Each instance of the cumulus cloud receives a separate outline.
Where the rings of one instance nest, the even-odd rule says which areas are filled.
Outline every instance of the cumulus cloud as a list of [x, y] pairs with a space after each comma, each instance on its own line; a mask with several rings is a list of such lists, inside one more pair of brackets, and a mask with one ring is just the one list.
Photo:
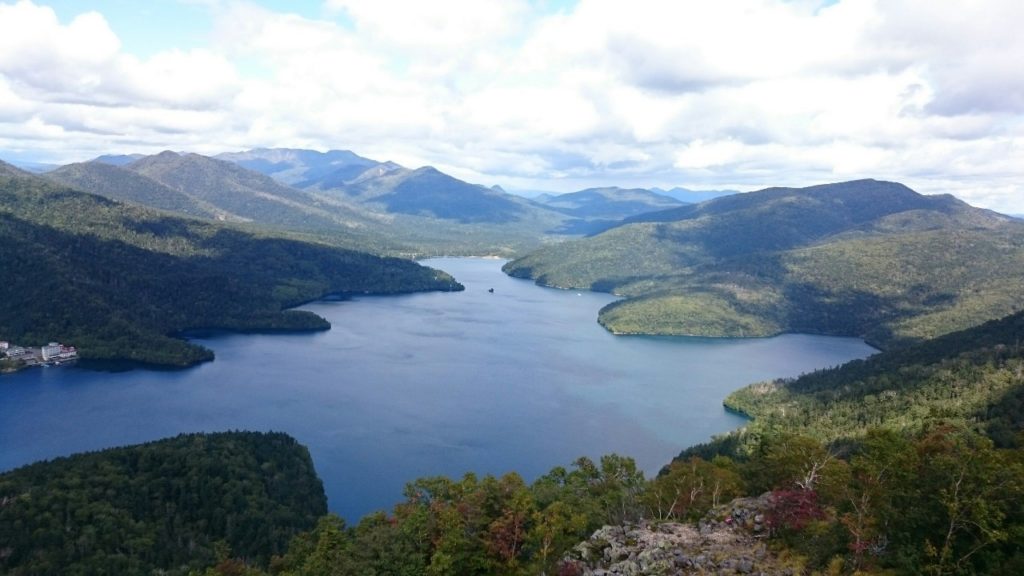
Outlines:
[[923, 192], [952, 192], [994, 209], [1024, 212], [1019, 186], [1024, 166], [1024, 78], [1017, 70], [1024, 55], [1023, 5], [1015, 0], [990, 0], [937, 4], [923, 0], [890, 0], [689, 2], [582, 0], [566, 6], [521, 0], [438, 0], [434, 2], [328, 0], [304, 17], [243, 0], [208, 1], [212, 33], [204, 46], [186, 50], [174, 45], [144, 58], [132, 53], [101, 13], [89, 10], [62, 22], [43, 2], [0, 3], [0, 147], [9, 150], [36, 148], [41, 160], [69, 160], [112, 149], [146, 151], [170, 148], [211, 152], [260, 146], [346, 147], [364, 155], [413, 165], [432, 164], [469, 180], [521, 188], [567, 190], [590, 185], [626, 185], [755, 188], [772, 185], [803, 185], [862, 176], [900, 180]]

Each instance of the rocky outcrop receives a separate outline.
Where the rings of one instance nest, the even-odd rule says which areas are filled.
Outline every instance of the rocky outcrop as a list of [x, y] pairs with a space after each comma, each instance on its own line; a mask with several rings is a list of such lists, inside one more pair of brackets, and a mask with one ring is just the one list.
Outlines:
[[755, 498], [741, 498], [713, 510], [696, 524], [642, 522], [620, 526], [605, 526], [598, 530], [587, 540], [574, 547], [565, 560], [562, 573], [596, 576], [621, 575], [625, 576], [690, 574], [792, 576], [800, 572], [795, 567], [786, 565], [768, 551], [765, 541], [769, 532], [765, 517], [769, 504], [768, 494]]

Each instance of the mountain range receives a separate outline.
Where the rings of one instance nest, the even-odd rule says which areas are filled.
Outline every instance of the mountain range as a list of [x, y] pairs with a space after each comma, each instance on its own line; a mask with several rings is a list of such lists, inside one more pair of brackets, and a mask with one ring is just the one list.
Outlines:
[[595, 189], [533, 201], [490, 187], [465, 182], [431, 167], [408, 169], [392, 162], [378, 162], [344, 150], [324, 152], [295, 149], [257, 149], [213, 157], [167, 151], [154, 155], [106, 155], [89, 162], [66, 165], [45, 174], [57, 182], [111, 198], [199, 218], [250, 224], [313, 237], [340, 246], [386, 254], [412, 256], [443, 254], [493, 254], [513, 256], [567, 236], [592, 234], [612, 226], [625, 217], [681, 204], [672, 198], [643, 190]]
[[627, 297], [602, 309], [598, 320], [612, 332], [709, 336], [764, 336], [787, 331], [861, 336], [880, 346], [939, 335], [1020, 310], [1019, 294], [1024, 293], [1024, 224], [1005, 216], [970, 206], [950, 196], [923, 196], [898, 183], [864, 180], [802, 188], [771, 188], [632, 217], [612, 229], [592, 237], [547, 247], [505, 265], [507, 273], [551, 286], [612, 292]]
[[[801, 188], [770, 188], [755, 192], [718, 196], [726, 191], [703, 192], [715, 198], [691, 204], [648, 189], [596, 188], [528, 200], [495, 188], [465, 182], [431, 167], [412, 169], [339, 150], [256, 149], [212, 158], [191, 153], [103, 156], [95, 161], [65, 166], [44, 175], [51, 181], [110, 198], [193, 218], [234, 224], [259, 235], [262, 230], [364, 252], [411, 257], [445, 254], [520, 256], [505, 267], [508, 273], [554, 286], [614, 292], [627, 298], [601, 310], [598, 320], [612, 332], [722, 336], [761, 336], [791, 331], [861, 336], [880, 347], [937, 335], [1020, 309], [1022, 223], [1009, 217], [971, 207], [950, 196], [923, 196], [897, 183], [866, 180]], [[692, 191], [673, 189], [675, 197]]]

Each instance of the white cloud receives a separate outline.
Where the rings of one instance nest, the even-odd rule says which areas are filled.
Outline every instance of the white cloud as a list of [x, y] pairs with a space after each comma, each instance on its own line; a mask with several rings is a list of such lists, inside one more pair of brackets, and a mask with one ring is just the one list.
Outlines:
[[0, 122], [6, 123], [0, 147], [20, 150], [37, 145], [41, 159], [70, 160], [107, 148], [147, 150], [169, 148], [210, 152], [259, 146], [348, 148], [372, 157], [445, 167], [465, 179], [537, 189], [567, 189], [597, 184], [738, 187], [801, 185], [855, 177], [894, 178], [925, 192], [953, 191], [987, 206], [1024, 213], [1024, 177], [1024, 76], [1017, 71], [1024, 58], [1023, 5], [1015, 0], [944, 3], [904, 0], [682, 2], [585, 0], [559, 11], [526, 0], [440, 0], [433, 2], [326, 0], [320, 19], [278, 12], [241, 0], [225, 0], [209, 4], [213, 33], [206, 46], [186, 51], [173, 46], [144, 59], [132, 54], [101, 14], [89, 11], [62, 23], [51, 9], [27, 1], [0, 5]]

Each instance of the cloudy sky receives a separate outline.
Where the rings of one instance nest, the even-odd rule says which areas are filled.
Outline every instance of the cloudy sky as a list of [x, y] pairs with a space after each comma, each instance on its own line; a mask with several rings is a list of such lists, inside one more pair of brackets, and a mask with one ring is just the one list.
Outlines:
[[803, 185], [868, 177], [901, 181], [924, 193], [951, 192], [977, 205], [1024, 214], [1024, 3], [1017, 0], [737, 0], [733, 1], [621, 0], [337, 0], [315, 1], [175, 0], [0, 1], [0, 160], [65, 163], [109, 152], [153, 152], [168, 149], [213, 153], [259, 147], [339, 148], [412, 166], [433, 165], [467, 180], [522, 190], [573, 190], [592, 185], [754, 189], [772, 185]]

